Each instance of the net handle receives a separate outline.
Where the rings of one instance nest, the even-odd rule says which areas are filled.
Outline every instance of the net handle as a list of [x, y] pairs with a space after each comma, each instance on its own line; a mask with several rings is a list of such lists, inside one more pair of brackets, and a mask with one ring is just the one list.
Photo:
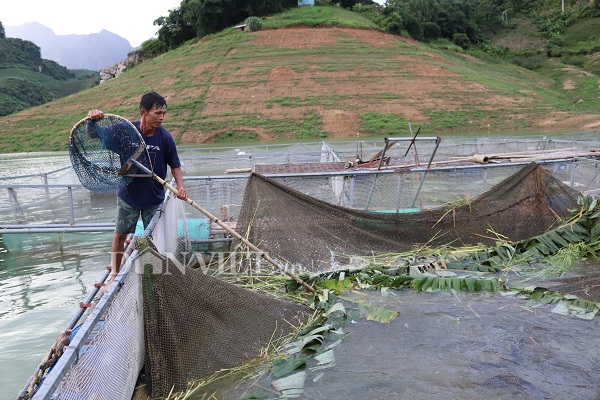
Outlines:
[[[315, 289], [299, 277], [287, 269], [256, 246], [204, 208], [188, 197], [185, 201], [212, 221], [257, 253], [263, 258], [305, 288], [311, 293], [315, 293]], [[178, 195], [178, 190], [154, 173], [149, 170], [142, 164], [134, 160], [133, 161], [136, 165], [145, 172], [152, 175], [152, 178], [176, 195]]]
[[76, 123], [71, 130], [69, 136], [69, 146], [72, 147], [73, 147], [73, 135], [78, 126], [83, 123], [90, 119], [89, 117], [85, 117]]
[[97, 119], [93, 119], [87, 116], [78, 121], [73, 127], [70, 132], [70, 136], [72, 136], [77, 127], [81, 124], [90, 120], [94, 121], [105, 118], [112, 117], [116, 118], [128, 124], [132, 127], [137, 130], [133, 124], [128, 119], [116, 114], [104, 113], [103, 112], [104, 117], [102, 118]]

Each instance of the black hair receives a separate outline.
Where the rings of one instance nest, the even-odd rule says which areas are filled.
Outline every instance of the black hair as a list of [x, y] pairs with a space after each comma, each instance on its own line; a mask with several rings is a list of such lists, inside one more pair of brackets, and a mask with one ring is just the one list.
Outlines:
[[155, 92], [150, 92], [145, 94], [141, 97], [140, 106], [140, 110], [143, 109], [148, 111], [155, 107], [159, 107], [167, 106], [166, 100], [162, 96]]

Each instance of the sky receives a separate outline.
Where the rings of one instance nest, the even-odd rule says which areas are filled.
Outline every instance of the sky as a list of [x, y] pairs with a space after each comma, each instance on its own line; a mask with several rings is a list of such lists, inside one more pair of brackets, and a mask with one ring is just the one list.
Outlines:
[[37, 22], [51, 29], [56, 35], [97, 33], [104, 29], [127, 39], [133, 47], [137, 47], [146, 40], [156, 36], [157, 26], [153, 25], [154, 20], [162, 16], [168, 16], [169, 10], [179, 7], [182, 0], [37, 0], [2, 0], [0, 7], [0, 21], [5, 28], [20, 25], [27, 22]]

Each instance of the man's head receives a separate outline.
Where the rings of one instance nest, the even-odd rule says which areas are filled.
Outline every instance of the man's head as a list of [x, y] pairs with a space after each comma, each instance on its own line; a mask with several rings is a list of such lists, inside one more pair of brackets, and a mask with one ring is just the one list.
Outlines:
[[156, 129], [160, 127], [167, 111], [167, 107], [165, 99], [155, 92], [150, 92], [142, 96], [140, 103], [140, 114], [141, 112], [140, 126], [142, 133], [149, 136], [153, 135]]
[[141, 97], [140, 106], [140, 110], [144, 110], [149, 111], [154, 107], [161, 108], [164, 106], [166, 109], [167, 104], [165, 99], [162, 96], [155, 92], [150, 92], [145, 94]]

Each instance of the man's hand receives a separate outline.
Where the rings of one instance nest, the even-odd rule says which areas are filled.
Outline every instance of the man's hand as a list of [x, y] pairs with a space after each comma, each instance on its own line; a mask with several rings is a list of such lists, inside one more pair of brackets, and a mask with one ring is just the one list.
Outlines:
[[98, 138], [98, 133], [96, 127], [96, 122], [94, 121], [104, 118], [104, 114], [101, 110], [95, 109], [89, 111], [87, 116], [88, 120], [86, 122], [85, 127], [87, 136], [91, 138]]
[[104, 118], [104, 114], [101, 110], [95, 109], [89, 111], [87, 117], [93, 120], [96, 120]]
[[178, 186], [177, 190], [177, 194], [176, 196], [177, 198], [185, 201], [188, 197], [188, 194], [184, 187], [180, 188]]
[[176, 184], [177, 190], [176, 198], [186, 201], [188, 197], [188, 193], [185, 189], [183, 178], [182, 170], [180, 166], [175, 168], [171, 168], [171, 171]]

